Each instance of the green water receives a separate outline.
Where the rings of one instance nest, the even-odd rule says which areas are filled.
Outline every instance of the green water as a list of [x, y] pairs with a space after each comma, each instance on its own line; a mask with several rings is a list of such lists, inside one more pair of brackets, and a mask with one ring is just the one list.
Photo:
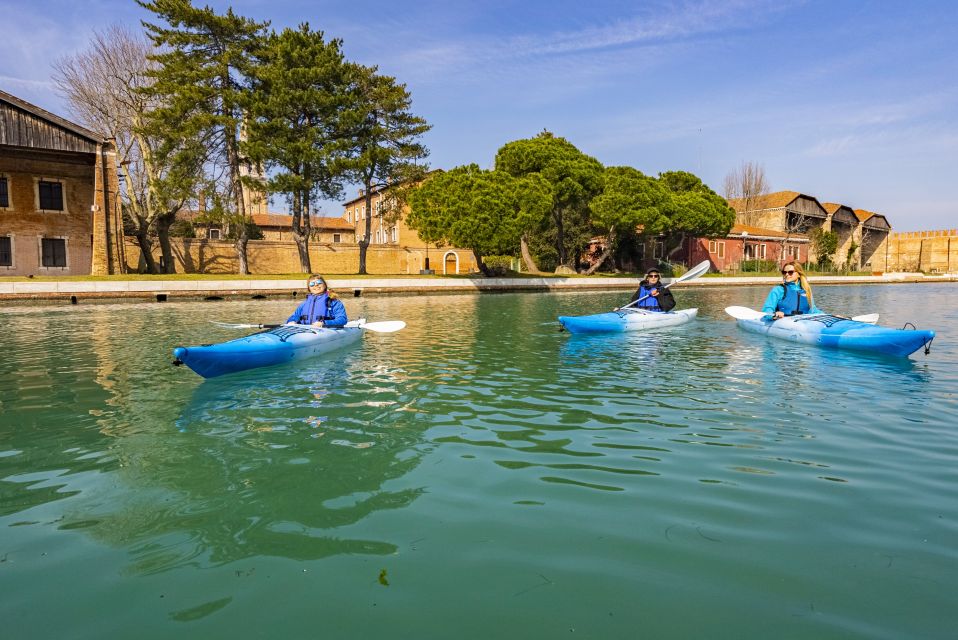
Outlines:
[[950, 638], [958, 637], [958, 345], [958, 286], [942, 284], [817, 288], [818, 306], [847, 314], [881, 312], [885, 327], [911, 322], [940, 332], [930, 354], [903, 359], [874, 358], [776, 342], [740, 330], [720, 311], [729, 304], [760, 306], [766, 288], [683, 289], [677, 293], [680, 306], [699, 306], [699, 319], [690, 325], [646, 334], [583, 337], [557, 332], [555, 316], [605, 311], [628, 297], [611, 293], [513, 294], [347, 299], [350, 317], [406, 320], [408, 328], [391, 335], [367, 334], [362, 342], [318, 360], [206, 381], [170, 364], [172, 347], [236, 337], [208, 321], [274, 322], [287, 316], [293, 303], [274, 301], [0, 307], [0, 632], [3, 638]]

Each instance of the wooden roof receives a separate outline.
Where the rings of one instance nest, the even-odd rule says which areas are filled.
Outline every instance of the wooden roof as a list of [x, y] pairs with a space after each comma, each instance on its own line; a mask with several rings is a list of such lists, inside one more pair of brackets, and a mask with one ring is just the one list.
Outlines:
[[95, 153], [97, 145], [104, 142], [104, 137], [96, 133], [8, 93], [0, 90], [0, 145], [6, 145], [33, 149], [88, 153]]
[[863, 226], [873, 229], [884, 230], [890, 230], [891, 226], [884, 215], [862, 209], [855, 209], [854, 213]]
[[808, 242], [808, 236], [801, 234], [787, 234], [781, 231], [741, 224], [734, 224], [727, 237], [747, 237], [761, 239], [783, 240], [787, 237], [789, 241], [800, 242]]
[[828, 213], [832, 215], [832, 220], [855, 227], [860, 222], [852, 208], [846, 205], [835, 203], [822, 203], [822, 205]]

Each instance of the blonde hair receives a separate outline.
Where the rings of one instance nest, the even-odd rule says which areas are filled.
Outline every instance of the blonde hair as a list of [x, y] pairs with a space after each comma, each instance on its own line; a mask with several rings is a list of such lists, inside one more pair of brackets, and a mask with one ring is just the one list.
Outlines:
[[307, 279], [307, 290], [308, 288], [308, 284], [311, 280], [318, 279], [323, 281], [326, 286], [326, 293], [330, 299], [337, 299], [338, 295], [333, 292], [329, 287], [329, 283], [326, 281], [325, 277], [320, 274], [314, 273], [309, 275]]
[[814, 307], [811, 286], [803, 269], [799, 263], [795, 261], [788, 261], [781, 266], [783, 270], [790, 265], [794, 268], [799, 278], [799, 284], [804, 291], [806, 295], [810, 309]]

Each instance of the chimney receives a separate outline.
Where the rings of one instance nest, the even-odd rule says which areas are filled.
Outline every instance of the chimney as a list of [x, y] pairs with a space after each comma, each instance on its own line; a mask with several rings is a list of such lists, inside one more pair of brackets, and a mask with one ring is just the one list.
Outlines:
[[203, 213], [206, 211], [205, 196], [205, 191], [201, 189], [198, 193], [197, 202], [198, 213]]

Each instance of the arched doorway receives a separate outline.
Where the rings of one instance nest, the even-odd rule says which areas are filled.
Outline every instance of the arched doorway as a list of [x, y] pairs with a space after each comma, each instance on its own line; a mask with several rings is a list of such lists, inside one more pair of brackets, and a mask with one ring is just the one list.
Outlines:
[[459, 262], [458, 253], [451, 251], [447, 251], [444, 256], [443, 273], [448, 274], [452, 273], [455, 274], [459, 274]]

